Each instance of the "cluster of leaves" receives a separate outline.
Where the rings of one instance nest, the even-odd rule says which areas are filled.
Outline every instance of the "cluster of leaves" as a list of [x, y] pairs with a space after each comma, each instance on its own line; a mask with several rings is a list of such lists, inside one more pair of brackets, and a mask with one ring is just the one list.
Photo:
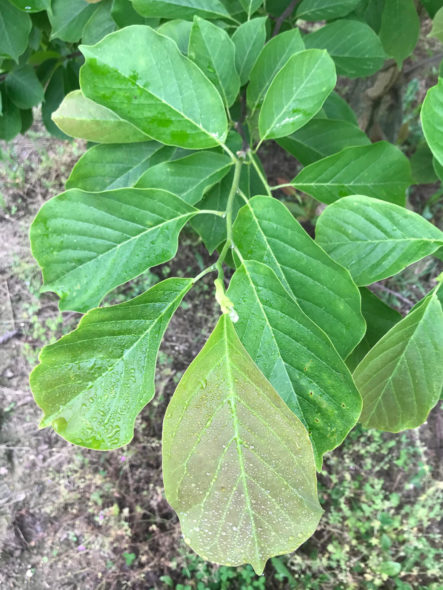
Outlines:
[[[75, 165], [64, 192], [43, 205], [31, 228], [32, 251], [43, 271], [45, 288], [60, 295], [60, 309], [86, 313], [75, 331], [44, 349], [30, 380], [36, 400], [44, 412], [42, 426], [51, 426], [69, 442], [100, 450], [116, 448], [130, 442], [138, 413], [153, 397], [157, 351], [170, 319], [199, 278], [216, 271], [215, 295], [223, 313], [206, 345], [185, 373], [166, 411], [163, 433], [163, 471], [167, 499], [179, 515], [185, 539], [203, 558], [230, 566], [248, 562], [260, 573], [269, 557], [293, 551], [314, 532], [322, 512], [317, 496], [316, 475], [324, 454], [338, 446], [359, 420], [366, 426], [394, 432], [420, 425], [439, 399], [443, 381], [443, 287], [441, 282], [403, 319], [367, 289], [370, 284], [401, 272], [405, 267], [429, 255], [442, 256], [443, 232], [406, 207], [406, 190], [412, 182], [409, 160], [397, 147], [384, 141], [373, 144], [359, 127], [351, 107], [334, 91], [338, 74], [352, 78], [367, 77], [379, 71], [389, 56], [400, 65], [413, 49], [419, 35], [419, 20], [413, 0], [370, 2], [359, 0], [304, 0], [290, 3], [272, 0], [142, 0], [89, 3], [78, 0], [76, 18], [66, 14], [68, 3], [55, 1], [47, 9], [53, 38], [61, 35], [85, 42], [125, 24], [93, 45], [81, 45], [80, 88], [66, 95], [52, 118], [64, 133], [96, 142]], [[188, 223], [212, 253], [218, 251], [217, 261], [195, 278], [166, 278], [135, 299], [113, 306], [97, 307], [109, 291], [175, 256], [180, 232]], [[304, 166], [288, 186], [328, 206], [318, 219], [314, 241], [282, 202], [274, 198], [256, 151], [268, 140], [275, 140]], [[443, 85], [441, 81], [429, 91], [422, 110], [423, 129], [438, 175], [443, 164]], [[13, 71], [6, 76], [6, 98], [10, 99]], [[224, 274], [227, 266], [235, 269], [229, 284]], [[66, 60], [57, 59], [57, 71], [64, 71]], [[430, 12], [440, 3], [426, 2]], [[117, 26], [114, 15], [126, 16]]]

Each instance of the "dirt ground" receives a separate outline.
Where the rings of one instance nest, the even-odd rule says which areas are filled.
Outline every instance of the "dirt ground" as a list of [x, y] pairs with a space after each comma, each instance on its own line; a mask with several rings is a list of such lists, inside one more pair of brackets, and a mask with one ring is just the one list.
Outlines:
[[[38, 430], [39, 410], [33, 402], [27, 379], [41, 346], [74, 329], [80, 314], [58, 312], [56, 296], [39, 293], [41, 275], [29, 252], [28, 228], [42, 202], [61, 191], [71, 168], [85, 147], [81, 142], [63, 143], [47, 136], [38, 125], [25, 137], [20, 137], [10, 146], [1, 145], [0, 182], [0, 586], [2, 590], [78, 589], [83, 590], [158, 589], [277, 588], [338, 589], [357, 588], [442, 589], [438, 568], [440, 535], [438, 527], [443, 486], [441, 461], [443, 428], [441, 412], [436, 408], [422, 428], [395, 436], [356, 429], [342, 447], [326, 458], [319, 491], [325, 514], [315, 535], [294, 555], [271, 561], [260, 579], [248, 568], [220, 568], [204, 563], [184, 545], [177, 518], [163, 497], [160, 452], [161, 425], [165, 408], [182, 372], [200, 349], [214, 325], [217, 312], [214, 306], [210, 277], [187, 298], [171, 322], [160, 352], [156, 396], [138, 419], [134, 442], [122, 449], [105, 454], [78, 448], [63, 441], [51, 430]], [[156, 279], [175, 274], [183, 276], [195, 275], [209, 262], [195, 235], [184, 234], [177, 259], [150, 272], [113, 293], [107, 302], [117, 302], [144, 292]], [[434, 259], [428, 259], [404, 273], [400, 282], [379, 285], [399, 308], [419, 299], [441, 269]], [[425, 197], [413, 193], [412, 200], [420, 207]], [[274, 163], [272, 153], [267, 160], [272, 176]]]

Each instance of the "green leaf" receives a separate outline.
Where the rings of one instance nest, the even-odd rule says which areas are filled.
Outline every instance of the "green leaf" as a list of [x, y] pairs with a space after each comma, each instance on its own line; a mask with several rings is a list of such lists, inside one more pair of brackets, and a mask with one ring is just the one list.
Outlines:
[[146, 26], [134, 25], [111, 34], [93, 47], [81, 47], [87, 61], [80, 71], [81, 88], [87, 97], [109, 108], [153, 138], [163, 143], [191, 149], [202, 149], [216, 146], [225, 141], [227, 134], [227, 120], [222, 100], [218, 92], [195, 64], [182, 55], [173, 41]]
[[302, 0], [302, 2], [297, 6], [296, 17], [306, 21], [331, 20], [345, 16], [352, 12], [360, 2], [360, 0]]
[[88, 20], [82, 32], [82, 42], [86, 44], [93, 44], [101, 40], [106, 35], [116, 30], [116, 24], [111, 15], [111, 4], [112, 0], [100, 0], [95, 11]]
[[16, 106], [22, 109], [28, 109], [41, 103], [44, 96], [44, 90], [37, 76], [33, 67], [29, 65], [25, 65], [13, 70], [6, 78], [6, 89], [9, 97]]
[[436, 38], [442, 42], [443, 42], [443, 7], [438, 10], [433, 19], [432, 27], [431, 31], [428, 36], [431, 37]]
[[31, 13], [39, 12], [43, 10], [51, 10], [51, 0], [8, 0], [16, 7], [24, 12]]
[[296, 416], [292, 414], [257, 368], [240, 342], [230, 319], [226, 315], [221, 317], [209, 340], [183, 376], [166, 411], [163, 429], [163, 472], [166, 498], [178, 514], [185, 540], [204, 559], [227, 565], [251, 563], [257, 574], [261, 574], [269, 557], [294, 550], [314, 533], [322, 512], [317, 497], [315, 470], [312, 448], [305, 428]]
[[376, 34], [367, 24], [352, 20], [337, 20], [304, 37], [304, 41], [307, 48], [313, 48], [326, 49], [334, 60], [339, 74], [352, 78], [370, 76], [379, 70], [383, 65], [386, 55], [380, 40]]
[[32, 23], [29, 15], [25, 14], [14, 6], [7, 0], [0, 0], [0, 58], [10, 58], [17, 62], [19, 57], [27, 48], [29, 36], [32, 27]]
[[348, 268], [355, 282], [359, 285], [367, 285], [396, 274], [411, 264], [433, 253], [443, 244], [443, 232], [419, 215], [402, 207], [364, 196], [353, 196], [341, 199], [324, 210], [316, 225], [316, 241], [338, 262]]
[[410, 159], [413, 182], [415, 184], [430, 184], [439, 181], [433, 165], [433, 156], [425, 140], [422, 140], [418, 145], [416, 150]]
[[354, 373], [355, 382], [363, 398], [363, 408], [360, 420], [364, 426], [391, 432], [397, 432], [410, 428], [416, 428], [425, 421], [429, 412], [439, 400], [443, 382], [443, 311], [435, 290], [431, 297], [394, 326], [372, 349], [357, 367]]
[[234, 225], [234, 242], [244, 259], [254, 260], [264, 263], [274, 271], [288, 291], [295, 297], [303, 312], [329, 336], [339, 353], [344, 357], [354, 348], [364, 335], [365, 325], [360, 309], [360, 295], [347, 270], [335, 263], [310, 237], [282, 203], [272, 198], [256, 196], [240, 210]]
[[360, 291], [362, 299], [362, 313], [367, 325], [367, 329], [363, 339], [350, 355], [346, 358], [346, 363], [350, 370], [354, 369], [369, 351], [381, 338], [387, 332], [397, 323], [401, 320], [402, 316], [396, 311], [387, 305], [377, 297], [367, 288], [362, 288]]
[[231, 19], [230, 14], [220, 0], [131, 0], [136, 11], [143, 16], [152, 18], [158, 17], [164, 19], [187, 19], [191, 20], [195, 16], [211, 19], [226, 18]]
[[231, 280], [228, 294], [239, 317], [236, 327], [236, 331], [249, 354], [288, 406], [307, 427], [312, 441], [317, 468], [321, 469], [323, 454], [339, 445], [358, 420], [361, 409], [361, 400], [346, 366], [323, 331], [305, 315], [294, 299], [285, 289], [273, 271], [267, 265], [254, 261], [244, 261]]
[[3, 112], [0, 116], [0, 139], [7, 141], [11, 140], [21, 132], [22, 122], [20, 111], [10, 100], [3, 89], [0, 86], [2, 109]]
[[352, 146], [368, 145], [371, 143], [368, 137], [361, 129], [347, 121], [328, 119], [312, 119], [307, 125], [287, 137], [277, 140], [277, 143], [298, 159], [299, 162], [306, 166], [320, 159], [336, 153], [347, 147]]
[[60, 39], [67, 42], [73, 43], [77, 42], [81, 39], [83, 30], [86, 24], [97, 8], [97, 7], [89, 3], [85, 0], [69, 0], [67, 3], [66, 0], [52, 0], [52, 10], [47, 13], [52, 27], [51, 35], [51, 39]]
[[174, 41], [183, 55], [187, 55], [192, 27], [192, 23], [190, 21], [175, 19], [176, 20], [167, 21], [157, 28], [157, 32], [168, 37]]
[[434, 18], [437, 12], [443, 5], [443, 1], [441, 0], [420, 0], [423, 5], [426, 9], [428, 13], [431, 18]]
[[76, 90], [66, 95], [59, 107], [52, 115], [52, 119], [63, 132], [70, 136], [80, 138], [99, 143], [121, 143], [144, 142], [150, 138], [129, 122], [121, 118], [113, 111], [85, 97], [80, 90]]
[[323, 105], [323, 109], [328, 119], [335, 119], [347, 121], [354, 124], [354, 125], [358, 126], [358, 121], [355, 113], [349, 105], [340, 95], [333, 91], [328, 97]]
[[429, 146], [434, 156], [439, 163], [443, 166], [443, 78], [438, 78], [438, 84], [429, 89], [426, 96], [421, 109], [421, 121], [424, 135]]
[[266, 17], [260, 17], [247, 21], [239, 26], [234, 33], [232, 37], [235, 47], [235, 58], [237, 71], [240, 77], [240, 81], [242, 86], [247, 82], [252, 69], [265, 43], [266, 37]]
[[88, 193], [74, 188], [47, 201], [40, 210], [31, 227], [31, 242], [33, 254], [42, 269], [45, 284], [43, 290], [56, 292], [60, 297], [60, 308], [84, 312], [99, 304], [103, 297], [114, 288], [137, 276], [151, 267], [167, 261], [175, 256], [179, 233], [188, 220], [196, 213], [195, 209], [174, 195], [163, 190], [126, 188], [98, 193]]
[[240, 79], [235, 67], [235, 46], [226, 31], [215, 25], [198, 17], [194, 17], [189, 44], [189, 58], [195, 62], [217, 88], [223, 98], [225, 105], [229, 107], [234, 103], [240, 89]]
[[139, 179], [135, 185], [139, 188], [159, 188], [172, 192], [191, 205], [200, 201], [207, 190], [219, 182], [229, 171], [233, 164], [232, 160], [227, 156], [213, 152], [198, 152], [176, 160], [163, 162], [149, 168]]
[[117, 25], [121, 28], [136, 24], [146, 24], [155, 27], [158, 23], [158, 19], [149, 19], [142, 17], [139, 13], [134, 10], [131, 0], [113, 0], [112, 4], [111, 13], [112, 16]]
[[241, 5], [246, 13], [248, 17], [249, 20], [253, 14], [260, 8], [263, 3], [263, 0], [239, 0]]
[[259, 117], [259, 132], [262, 140], [279, 138], [289, 135], [306, 124], [321, 108], [325, 100], [336, 84], [336, 77], [334, 64], [327, 52], [318, 50], [308, 50], [297, 53], [290, 58], [274, 78], [265, 95]]
[[396, 60], [398, 67], [401, 68], [403, 62], [413, 51], [419, 38], [420, 28], [420, 20], [417, 13], [414, 0], [388, 0], [384, 5], [379, 36], [383, 45], [386, 54], [392, 57]]
[[87, 150], [74, 167], [66, 183], [66, 189], [75, 188], [94, 192], [134, 186], [140, 177], [150, 165], [160, 158], [160, 154], [164, 152], [170, 153], [171, 148], [161, 146], [163, 145], [153, 141], [144, 143], [124, 144], [108, 144], [97, 145]]
[[361, 194], [404, 205], [406, 189], [412, 184], [410, 165], [405, 155], [397, 147], [387, 142], [383, 141], [366, 146], [349, 147], [336, 154], [329, 156], [309, 165], [300, 172], [292, 182], [295, 187], [320, 201], [328, 204], [348, 195]]
[[133, 436], [135, 418], [154, 395], [154, 377], [157, 354], [162, 337], [174, 312], [193, 283], [192, 279], [170, 278], [156, 285], [140, 296], [122, 304], [92, 310], [83, 317], [77, 329], [54, 344], [45, 347], [40, 355], [40, 363], [31, 374], [30, 381], [35, 400], [45, 413], [40, 427], [53, 426], [57, 433], [70, 442], [86, 447], [99, 450], [115, 449], [129, 443]]
[[31, 126], [33, 122], [33, 113], [32, 109], [25, 109], [20, 111], [21, 121], [21, 128], [20, 132], [21, 134], [25, 134], [26, 132]]
[[69, 137], [59, 129], [52, 119], [52, 115], [59, 106], [65, 97], [65, 77], [63, 67], [61, 66], [56, 68], [51, 77], [45, 91], [44, 101], [42, 104], [42, 120], [47, 130], [53, 135], [62, 139], [66, 139]]
[[252, 114], [262, 103], [265, 95], [270, 85], [277, 74], [292, 56], [297, 53], [304, 50], [304, 44], [299, 30], [297, 28], [284, 32], [274, 37], [265, 45], [252, 69], [250, 76], [250, 82], [247, 88], [247, 102]]

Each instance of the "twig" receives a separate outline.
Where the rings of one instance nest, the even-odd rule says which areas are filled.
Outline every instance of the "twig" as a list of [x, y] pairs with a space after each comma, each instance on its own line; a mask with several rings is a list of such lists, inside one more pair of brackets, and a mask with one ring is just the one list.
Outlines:
[[374, 288], [378, 288], [383, 291], [394, 296], [404, 303], [410, 307], [413, 307], [414, 303], [414, 302], [395, 291], [378, 283], [375, 283], [375, 284], [371, 286]]
[[4, 333], [4, 334], [0, 336], [0, 345], [2, 345], [6, 343], [17, 335], [19, 334], [18, 330], [11, 330], [13, 331], [8, 331]]
[[280, 31], [282, 25], [285, 20], [291, 15], [294, 10], [296, 5], [298, 2], [298, 0], [292, 0], [288, 6], [281, 15], [277, 18], [272, 36], [273, 37], [277, 35]]
[[443, 53], [439, 53], [435, 55], [420, 61], [414, 64], [403, 70], [404, 75], [409, 75], [417, 69], [421, 69], [425, 66], [440, 62], [443, 58]]

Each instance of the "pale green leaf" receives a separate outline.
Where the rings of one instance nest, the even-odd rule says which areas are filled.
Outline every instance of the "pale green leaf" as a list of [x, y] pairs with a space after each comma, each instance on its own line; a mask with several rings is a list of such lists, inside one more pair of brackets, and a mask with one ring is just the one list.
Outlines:
[[247, 21], [239, 26], [234, 33], [232, 37], [235, 47], [235, 53], [236, 67], [240, 77], [240, 81], [242, 86], [247, 82], [252, 69], [265, 43], [266, 37], [266, 17], [259, 17]]
[[174, 41], [183, 55], [187, 55], [192, 27], [192, 22], [185, 20], [176, 19], [174, 20], [167, 21], [157, 28], [157, 32], [168, 37]]
[[31, 20], [29, 16], [18, 9], [7, 0], [0, 0], [0, 58], [10, 58], [17, 62], [20, 55], [26, 50], [32, 26]]
[[336, 84], [336, 75], [333, 61], [325, 51], [317, 50], [306, 50], [295, 54], [288, 60], [275, 77], [269, 87], [264, 98], [259, 117], [259, 130], [261, 139], [273, 139], [283, 137], [292, 133], [307, 123], [321, 108], [324, 102]]
[[383, 65], [386, 55], [380, 40], [374, 31], [365, 23], [353, 20], [337, 20], [304, 37], [304, 41], [307, 48], [313, 48], [326, 49], [334, 60], [337, 68], [337, 73], [353, 78], [370, 76], [380, 69]]
[[348, 268], [355, 282], [359, 285], [367, 285], [394, 275], [413, 263], [438, 250], [443, 244], [443, 232], [419, 215], [402, 207], [364, 196], [352, 196], [341, 199], [324, 210], [316, 225], [316, 241], [339, 263]]
[[211, 19], [226, 18], [231, 19], [230, 15], [223, 3], [218, 0], [131, 0], [136, 11], [143, 16], [152, 18], [158, 17], [164, 19], [187, 19], [191, 20], [196, 15], [205, 18]]
[[85, 447], [102, 450], [114, 449], [129, 443], [133, 436], [135, 418], [154, 395], [154, 377], [157, 354], [162, 337], [174, 312], [193, 283], [192, 279], [170, 278], [156, 285], [140, 296], [122, 304], [92, 310], [83, 317], [77, 329], [54, 344], [45, 347], [40, 354], [40, 363], [31, 374], [30, 381], [35, 400], [45, 413], [40, 426], [45, 427], [52, 425], [56, 432], [68, 441]]
[[137, 181], [149, 166], [161, 161], [164, 153], [166, 160], [173, 149], [153, 141], [140, 143], [122, 144], [109, 144], [97, 145], [87, 150], [74, 167], [66, 183], [66, 189], [74, 188], [94, 192], [134, 186]]
[[235, 66], [235, 45], [229, 36], [226, 31], [215, 25], [195, 16], [189, 43], [189, 58], [195, 62], [217, 88], [223, 98], [225, 105], [229, 107], [233, 104], [240, 90], [240, 79]]
[[145, 142], [150, 138], [129, 122], [121, 118], [113, 111], [85, 97], [80, 90], [75, 90], [66, 95], [59, 107], [52, 115], [52, 119], [63, 132], [70, 136], [84, 139], [98, 143], [122, 143]]
[[413, 52], [419, 37], [420, 29], [420, 22], [414, 0], [387, 0], [384, 5], [380, 30], [379, 35], [387, 55], [393, 57], [396, 61], [400, 69], [403, 61]]
[[260, 8], [263, 3], [263, 0], [239, 0], [241, 5], [248, 16], [249, 19], [259, 8]]
[[271, 83], [275, 77], [292, 55], [304, 50], [304, 44], [299, 30], [295, 28], [291, 30], [283, 32], [273, 38], [265, 45], [252, 69], [250, 76], [250, 82], [247, 88], [247, 103], [252, 113], [262, 104], [265, 95]]
[[29, 109], [41, 103], [44, 95], [44, 90], [37, 76], [33, 67], [29, 65], [25, 65], [15, 69], [7, 75], [5, 85], [9, 97], [16, 106], [22, 109]]
[[296, 12], [296, 17], [306, 21], [331, 20], [345, 16], [352, 12], [360, 2], [360, 0], [303, 0], [298, 6]]
[[163, 472], [166, 498], [178, 514], [185, 540], [204, 559], [230, 566], [251, 563], [257, 573], [261, 575], [268, 557], [293, 551], [313, 534], [322, 512], [317, 497], [314, 458], [307, 431], [299, 420], [287, 407], [250, 358], [240, 341], [229, 317], [225, 315], [219, 321], [209, 340], [183, 376], [166, 411], [163, 429]]
[[357, 126], [344, 120], [324, 119], [312, 119], [309, 123], [294, 133], [284, 138], [281, 138], [276, 142], [295, 157], [299, 162], [305, 166], [310, 164], [320, 159], [336, 153], [347, 147], [353, 146], [368, 145], [371, 143], [367, 135]]
[[60, 39], [64, 41], [72, 43], [77, 42], [81, 39], [83, 30], [90, 17], [93, 15], [97, 7], [83, 0], [52, 0], [52, 9], [47, 13], [52, 27], [51, 34], [51, 39]]
[[192, 154], [176, 160], [163, 162], [147, 169], [145, 173], [140, 177], [136, 184], [137, 188], [158, 188], [166, 190], [178, 196], [191, 205], [197, 203], [209, 189], [220, 181], [229, 171], [233, 164], [231, 159], [225, 155], [214, 152], [207, 152], [203, 151]]
[[269, 380], [283, 400], [307, 427], [313, 445], [317, 468], [321, 469], [323, 454], [339, 445], [357, 422], [361, 409], [361, 398], [354, 385], [348, 369], [324, 332], [305, 315], [294, 299], [285, 289], [275, 273], [267, 265], [254, 261], [244, 261], [231, 280], [228, 294], [239, 317], [236, 330], [244, 346], [261, 371]]
[[429, 89], [426, 96], [421, 109], [421, 119], [424, 136], [434, 156], [439, 163], [443, 166], [443, 78], [438, 78], [438, 84]]
[[403, 153], [396, 147], [388, 142], [384, 141], [365, 146], [349, 147], [336, 154], [329, 156], [310, 165], [303, 169], [292, 182], [293, 186], [320, 201], [328, 204], [348, 195], [361, 194], [403, 205], [405, 203], [406, 189], [412, 184], [412, 180], [409, 161]]
[[443, 311], [436, 292], [393, 327], [370, 351], [357, 367], [354, 373], [354, 380], [363, 398], [363, 408], [360, 420], [365, 426], [387, 431], [394, 432], [417, 427], [425, 421], [429, 412], [439, 400], [443, 382]]
[[227, 119], [222, 100], [214, 86], [194, 63], [181, 54], [175, 42], [146, 26], [134, 25], [111, 34], [93, 47], [81, 47], [87, 61], [80, 71], [81, 88], [86, 96], [110, 109], [154, 139], [166, 144], [192, 149], [201, 149], [217, 146], [227, 138]]
[[43, 205], [31, 227], [31, 238], [32, 252], [42, 269], [45, 284], [43, 290], [57, 292], [60, 296], [60, 308], [84, 312], [100, 303], [105, 294], [117, 286], [137, 276], [151, 267], [170, 260], [176, 253], [179, 233], [188, 220], [196, 213], [195, 209], [174, 195], [163, 190], [126, 188], [99, 193], [89, 193], [76, 189], [72, 189], [53, 198]]
[[443, 42], [443, 7], [438, 10], [433, 19], [432, 28], [430, 34], [429, 32], [429, 37], [436, 38], [442, 42]]
[[282, 203], [273, 198], [257, 196], [241, 209], [234, 224], [234, 241], [243, 258], [264, 263], [274, 271], [287, 289], [296, 299], [304, 313], [328, 335], [341, 355], [346, 357], [364, 335], [365, 325], [360, 309], [360, 295], [347, 270], [338, 265], [316, 244]]
[[82, 42], [86, 44], [93, 44], [101, 40], [106, 35], [116, 30], [117, 26], [111, 15], [111, 6], [112, 0], [101, 0], [97, 5], [95, 12], [91, 15], [82, 31]]

